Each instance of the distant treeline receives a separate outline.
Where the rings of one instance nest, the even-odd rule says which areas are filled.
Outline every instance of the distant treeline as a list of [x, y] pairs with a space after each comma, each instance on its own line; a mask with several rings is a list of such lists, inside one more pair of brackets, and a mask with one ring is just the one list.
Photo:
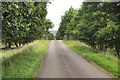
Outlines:
[[20, 46], [21, 44], [25, 44], [37, 39], [45, 38], [50, 35], [53, 36], [49, 31], [49, 28], [52, 28], [54, 26], [52, 22], [50, 20], [46, 20], [47, 10], [46, 11], [46, 6], [47, 2], [3, 2], [2, 5], [2, 41], [6, 46], [7, 47], [11, 48], [11, 45], [14, 44], [16, 45], [16, 47]]
[[62, 16], [62, 20], [60, 24], [60, 26], [56, 35], [56, 39], [60, 39], [75, 40], [79, 40], [87, 43], [93, 47], [102, 50], [104, 49], [107, 50], [107, 48], [115, 49], [115, 50], [117, 53], [117, 55], [120, 55], [119, 53], [120, 51], [120, 2], [83, 2], [82, 6], [78, 10], [74, 10], [72, 7], [67, 11], [66, 12], [64, 16]]

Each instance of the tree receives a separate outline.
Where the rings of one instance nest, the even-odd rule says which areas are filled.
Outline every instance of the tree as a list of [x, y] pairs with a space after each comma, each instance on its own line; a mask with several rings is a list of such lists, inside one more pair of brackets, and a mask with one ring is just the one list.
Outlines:
[[48, 30], [53, 27], [53, 23], [49, 20], [46, 20], [47, 10], [46, 11], [46, 6], [47, 2], [3, 2], [2, 5], [2, 14], [3, 12], [2, 19], [2, 30], [3, 28], [2, 32], [3, 36], [2, 37], [2, 41], [11, 48], [11, 45], [14, 43], [16, 46], [17, 47], [21, 45], [21, 44], [25, 45], [24, 44], [34, 41], [33, 40], [39, 39], [44, 37], [43, 36], [49, 32]]
[[96, 48], [102, 50], [104, 49], [107, 50], [107, 48], [112, 48], [116, 50], [118, 56], [120, 56], [119, 52], [120, 52], [120, 35], [120, 9], [120, 2], [83, 2], [81, 9], [75, 10], [71, 8], [65, 14], [62, 18], [62, 20], [60, 24], [60, 26], [57, 33], [57, 38], [59, 39], [63, 39], [66, 34], [69, 37], [67, 38], [75, 39], [86, 42], [94, 48]]
[[51, 33], [49, 33], [48, 36], [48, 40], [54, 40], [55, 38], [53, 34]]

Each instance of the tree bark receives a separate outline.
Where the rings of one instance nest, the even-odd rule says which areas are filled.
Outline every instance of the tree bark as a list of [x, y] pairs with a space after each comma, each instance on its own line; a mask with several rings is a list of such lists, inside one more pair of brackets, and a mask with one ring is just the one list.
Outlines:
[[120, 52], [118, 47], [115, 47], [118, 57], [120, 60], [120, 56], [119, 52]]
[[18, 46], [17, 42], [14, 42], [16, 46], [17, 48]]
[[21, 46], [21, 43], [19, 43], [19, 46]]
[[119, 49], [118, 51], [117, 49], [117, 53], [119, 60], [120, 58]]
[[105, 44], [105, 51], [107, 51], [107, 46]]
[[99, 45], [99, 49], [102, 50], [103, 50], [103, 45]]
[[10, 49], [11, 47], [11, 42], [8, 43], [9, 47]]

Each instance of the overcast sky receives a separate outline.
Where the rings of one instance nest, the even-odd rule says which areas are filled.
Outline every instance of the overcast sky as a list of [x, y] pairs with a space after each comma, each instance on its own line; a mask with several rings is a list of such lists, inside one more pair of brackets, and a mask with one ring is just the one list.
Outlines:
[[53, 0], [51, 4], [47, 4], [47, 9], [48, 13], [46, 18], [51, 20], [53, 22], [54, 26], [52, 30], [58, 30], [59, 26], [59, 24], [61, 21], [61, 16], [64, 15], [65, 11], [67, 11], [71, 6], [75, 9], [80, 8], [81, 5], [84, 0]]

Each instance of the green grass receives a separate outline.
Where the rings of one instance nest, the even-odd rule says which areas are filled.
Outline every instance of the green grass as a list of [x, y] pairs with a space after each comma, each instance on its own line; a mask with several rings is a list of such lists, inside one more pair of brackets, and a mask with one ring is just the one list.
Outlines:
[[92, 62], [93, 62], [103, 68], [109, 73], [112, 74], [111, 77], [118, 78], [118, 58], [114, 56], [113, 56], [107, 52], [99, 52], [93, 49], [89, 46], [81, 42], [77, 41], [70, 41], [64, 40], [65, 43], [74, 51], [83, 57]]
[[4, 60], [8, 58], [17, 54], [22, 51], [22, 48], [16, 48], [18, 49], [14, 49], [2, 50], [2, 55], [0, 55], [0, 59], [1, 58]]
[[46, 51], [47, 47], [47, 46], [49, 42], [48, 40], [44, 41], [46, 40], [36, 40], [38, 41], [34, 41], [34, 42], [24, 46], [25, 47], [23, 47], [19, 49], [10, 50], [6, 51], [3, 51], [2, 55], [3, 54], [2, 58], [3, 57], [4, 57], [2, 63], [2, 78], [34, 78], [36, 74], [40, 68], [41, 63], [42, 65], [44, 55]]

